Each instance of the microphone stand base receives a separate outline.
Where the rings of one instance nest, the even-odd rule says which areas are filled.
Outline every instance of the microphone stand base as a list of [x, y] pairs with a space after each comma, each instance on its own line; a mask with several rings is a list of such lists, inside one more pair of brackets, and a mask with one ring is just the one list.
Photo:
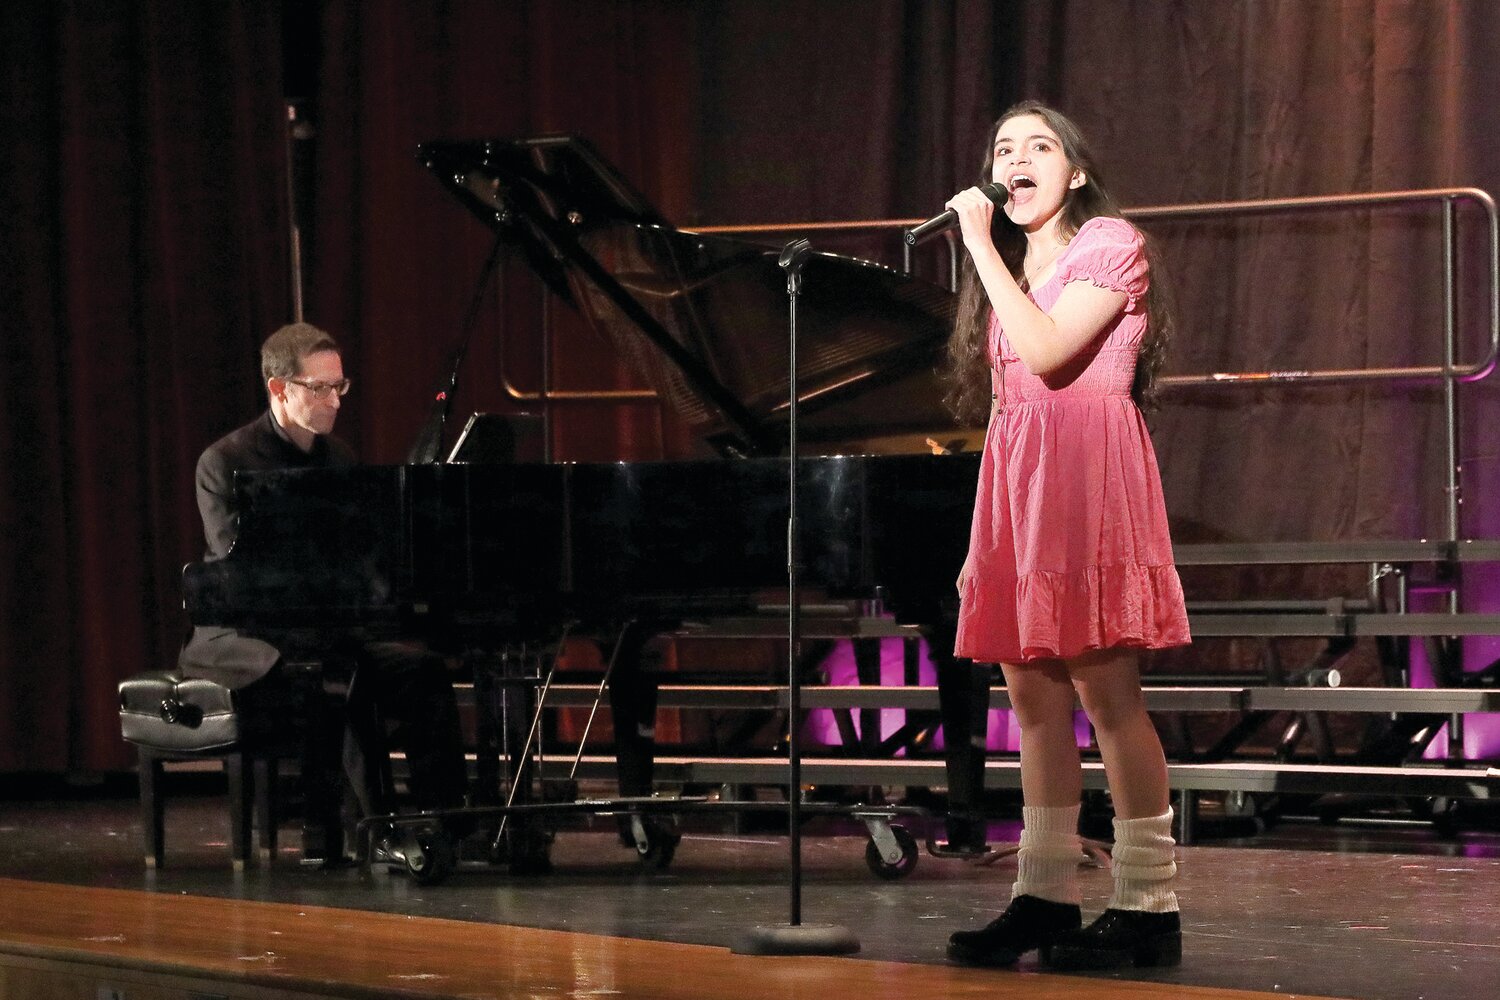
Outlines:
[[841, 926], [822, 924], [776, 924], [755, 927], [731, 948], [732, 953], [750, 955], [811, 956], [848, 955], [860, 951], [860, 942], [848, 929]]

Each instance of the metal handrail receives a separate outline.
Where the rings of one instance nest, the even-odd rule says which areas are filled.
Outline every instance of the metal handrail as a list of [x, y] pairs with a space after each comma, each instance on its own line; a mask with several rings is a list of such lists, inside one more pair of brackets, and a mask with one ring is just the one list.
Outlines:
[[[1447, 539], [1454, 542], [1461, 537], [1461, 479], [1456, 383], [1478, 381], [1492, 374], [1500, 357], [1500, 225], [1494, 199], [1485, 191], [1471, 187], [1460, 187], [1290, 198], [1215, 202], [1192, 205], [1150, 206], [1126, 211], [1134, 219], [1175, 219], [1211, 216], [1269, 214], [1436, 202], [1442, 207], [1443, 327], [1443, 363], [1439, 365], [1298, 371], [1275, 371], [1166, 376], [1157, 381], [1163, 389], [1212, 385], [1329, 384], [1384, 382], [1441, 382], [1444, 392], [1446, 466], [1444, 500]], [[1477, 204], [1486, 214], [1489, 257], [1489, 334], [1486, 355], [1467, 365], [1457, 361], [1457, 274], [1455, 256], [1455, 205], [1462, 200]], [[1457, 610], [1457, 591], [1449, 594], [1450, 610]]]
[[[502, 389], [510, 399], [523, 403], [540, 402], [545, 406], [560, 402], [621, 403], [655, 402], [660, 398], [653, 389], [592, 390], [588, 389], [556, 389], [551, 386], [551, 359], [552, 351], [550, 297], [544, 286], [541, 312], [543, 384], [540, 389], [530, 390], [516, 386], [511, 380], [507, 355], [505, 349], [506, 337], [500, 336], [497, 346], [497, 365]], [[502, 258], [498, 265], [500, 272], [496, 280], [497, 310], [500, 316], [504, 316], [503, 291], [505, 262]], [[550, 442], [550, 425], [547, 437]]]
[[[1287, 371], [1271, 371], [1163, 376], [1157, 382], [1163, 388], [1206, 385], [1283, 383], [1324, 384], [1369, 381], [1477, 381], [1491, 374], [1500, 358], [1500, 220], [1493, 197], [1479, 188], [1463, 187], [1272, 199], [1230, 201], [1139, 207], [1124, 211], [1132, 219], [1176, 219], [1231, 215], [1252, 215], [1435, 202], [1442, 204], [1444, 230], [1443, 253], [1444, 275], [1445, 357], [1442, 365]], [[1454, 361], [1456, 296], [1452, 230], [1454, 205], [1461, 200], [1480, 205], [1487, 218], [1490, 286], [1488, 350], [1483, 358], [1463, 365]]]
[[[1418, 203], [1430, 200], [1444, 204], [1445, 315], [1451, 318], [1454, 306], [1451, 225], [1451, 210], [1456, 201], [1469, 201], [1481, 206], [1487, 217], [1490, 266], [1490, 328], [1487, 355], [1471, 364], [1457, 364], [1449, 356], [1442, 365], [1347, 369], [1192, 374], [1160, 377], [1156, 383], [1163, 388], [1208, 385], [1280, 382], [1322, 383], [1388, 380], [1433, 381], [1452, 378], [1474, 382], [1490, 374], [1500, 361], [1500, 217], [1494, 199], [1480, 188], [1420, 189], [1354, 194], [1144, 206], [1122, 210], [1132, 220], [1179, 219], [1232, 215], [1253, 215]], [[824, 223], [783, 223], [694, 227], [691, 231], [708, 234], [739, 235], [799, 231], [878, 230], [904, 230], [925, 221], [918, 218]]]
[[[1343, 369], [1224, 372], [1163, 376], [1157, 382], [1164, 389], [1209, 385], [1287, 383], [1320, 384], [1377, 381], [1438, 381], [1454, 378], [1464, 382], [1481, 380], [1492, 373], [1500, 359], [1500, 217], [1494, 199], [1480, 188], [1462, 187], [1353, 194], [1144, 206], [1125, 210], [1124, 215], [1135, 220], [1196, 218], [1229, 215], [1253, 215], [1418, 203], [1426, 201], [1441, 202], [1444, 209], [1445, 336], [1445, 357], [1442, 365], [1405, 366]], [[1487, 218], [1490, 290], [1488, 350], [1482, 358], [1469, 364], [1454, 360], [1452, 319], [1455, 307], [1452, 230], [1452, 207], [1460, 200], [1480, 205]], [[904, 230], [922, 222], [918, 219], [833, 221], [701, 226], [688, 231], [707, 234], [742, 235], [788, 232]], [[651, 390], [523, 390], [506, 380], [504, 389], [513, 399], [531, 401], [642, 401], [656, 398]], [[950, 233], [950, 279], [956, 283], [957, 256]]]
[[[1417, 382], [1439, 381], [1451, 387], [1453, 381], [1472, 382], [1488, 377], [1500, 362], [1500, 217], [1494, 199], [1486, 192], [1473, 186], [1335, 195], [1144, 206], [1123, 211], [1132, 220], [1179, 219], [1302, 212], [1432, 202], [1441, 204], [1443, 212], [1444, 323], [1444, 356], [1442, 364], [1369, 368], [1205, 373], [1161, 376], [1157, 384], [1165, 390], [1214, 385], [1327, 384], [1388, 381]], [[1486, 354], [1476, 361], [1465, 363], [1457, 361], [1456, 326], [1457, 295], [1454, 238], [1455, 205], [1464, 200], [1478, 205], [1486, 215], [1489, 258], [1489, 334]], [[905, 230], [924, 221], [917, 218], [831, 222], [799, 222], [693, 227], [690, 232], [721, 235], [746, 235], [770, 233]], [[527, 390], [511, 384], [503, 355], [500, 364], [504, 389], [512, 399], [547, 404], [565, 402], [644, 402], [658, 399], [653, 390], [581, 390], [552, 388], [546, 371], [541, 389]], [[956, 241], [947, 235], [950, 280], [956, 287], [958, 262]], [[550, 329], [544, 329], [544, 351], [550, 355]], [[910, 271], [909, 248], [904, 247], [903, 266]], [[544, 356], [544, 369], [550, 370], [550, 359]], [[1457, 492], [1457, 482], [1450, 484], [1450, 494]], [[550, 328], [549, 317], [544, 316], [543, 327]]]

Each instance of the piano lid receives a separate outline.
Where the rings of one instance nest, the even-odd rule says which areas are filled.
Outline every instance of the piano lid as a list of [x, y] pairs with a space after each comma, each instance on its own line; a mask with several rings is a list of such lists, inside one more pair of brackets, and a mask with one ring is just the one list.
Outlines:
[[[692, 428], [725, 453], [773, 454], [782, 448], [788, 398], [787, 294], [785, 273], [776, 265], [780, 248], [674, 229], [584, 140], [572, 137], [425, 143], [419, 158], [464, 205], [501, 233], [551, 290], [577, 309]], [[945, 288], [868, 261], [820, 252], [805, 267], [798, 314], [799, 436], [814, 446], [857, 438], [953, 427], [935, 371], [952, 324], [956, 297]]]

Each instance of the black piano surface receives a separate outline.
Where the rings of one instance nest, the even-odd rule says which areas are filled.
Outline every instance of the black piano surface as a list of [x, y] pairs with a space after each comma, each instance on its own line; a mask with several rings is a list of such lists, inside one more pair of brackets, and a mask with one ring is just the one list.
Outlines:
[[[226, 559], [186, 567], [184, 604], [195, 623], [257, 628], [347, 625], [428, 636], [477, 630], [520, 636], [550, 632], [561, 622], [735, 612], [787, 579], [787, 462], [773, 457], [783, 447], [787, 406], [786, 290], [774, 248], [674, 231], [582, 140], [550, 139], [426, 144], [421, 160], [563, 299], [581, 311], [693, 427], [727, 457], [719, 460], [597, 464], [469, 464], [453, 462], [241, 474], [235, 478], [242, 502], [238, 540]], [[883, 597], [898, 617], [924, 622], [948, 599], [966, 547], [977, 466], [975, 455], [842, 456], [803, 458], [799, 474], [803, 583], [833, 596]], [[799, 435], [825, 447], [845, 436], [953, 426], [941, 409], [934, 370], [951, 322], [954, 298], [948, 290], [866, 261], [818, 253], [806, 269], [799, 329]]]
[[[395, 634], [472, 637], [491, 632], [514, 639], [551, 633], [563, 621], [665, 620], [702, 614], [750, 612], [759, 594], [787, 577], [787, 463], [773, 458], [640, 463], [479, 465], [439, 464], [255, 473], [237, 478], [246, 505], [237, 541], [228, 558], [190, 566], [185, 574], [186, 602], [196, 623], [267, 629], [346, 625]], [[934, 596], [950, 593], [964, 554], [976, 463], [963, 458], [916, 456], [818, 456], [798, 463], [802, 582], [830, 597], [881, 597], [898, 616], [923, 621]]]

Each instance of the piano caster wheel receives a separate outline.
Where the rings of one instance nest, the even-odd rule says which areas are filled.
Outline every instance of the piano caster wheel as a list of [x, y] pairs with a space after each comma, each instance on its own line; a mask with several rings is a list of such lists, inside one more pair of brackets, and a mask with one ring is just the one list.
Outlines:
[[626, 845], [634, 848], [643, 867], [652, 870], [664, 870], [669, 866], [682, 837], [671, 821], [632, 813], [628, 818], [622, 817], [620, 832], [621, 839]]
[[671, 830], [658, 830], [652, 832], [644, 850], [637, 849], [643, 866], [652, 870], [665, 870], [670, 866], [682, 836]]
[[920, 853], [918, 844], [914, 836], [902, 826], [892, 825], [889, 829], [901, 851], [899, 860], [892, 862], [886, 860], [879, 846], [873, 838], [867, 842], [865, 857], [867, 865], [873, 873], [881, 878], [890, 880], [902, 878], [911, 873], [917, 865]]
[[1443, 797], [1436, 797], [1429, 803], [1429, 816], [1436, 832], [1442, 837], [1448, 839], [1456, 838], [1461, 830], [1462, 820], [1461, 806], [1459, 800]]
[[374, 859], [400, 871], [405, 871], [417, 885], [434, 886], [450, 877], [458, 864], [458, 851], [446, 833], [440, 829], [408, 829], [392, 835], [377, 848]]
[[454, 844], [445, 833], [439, 830], [422, 830], [411, 834], [403, 852], [406, 873], [419, 885], [437, 885], [446, 880], [456, 868], [456, 850]]

